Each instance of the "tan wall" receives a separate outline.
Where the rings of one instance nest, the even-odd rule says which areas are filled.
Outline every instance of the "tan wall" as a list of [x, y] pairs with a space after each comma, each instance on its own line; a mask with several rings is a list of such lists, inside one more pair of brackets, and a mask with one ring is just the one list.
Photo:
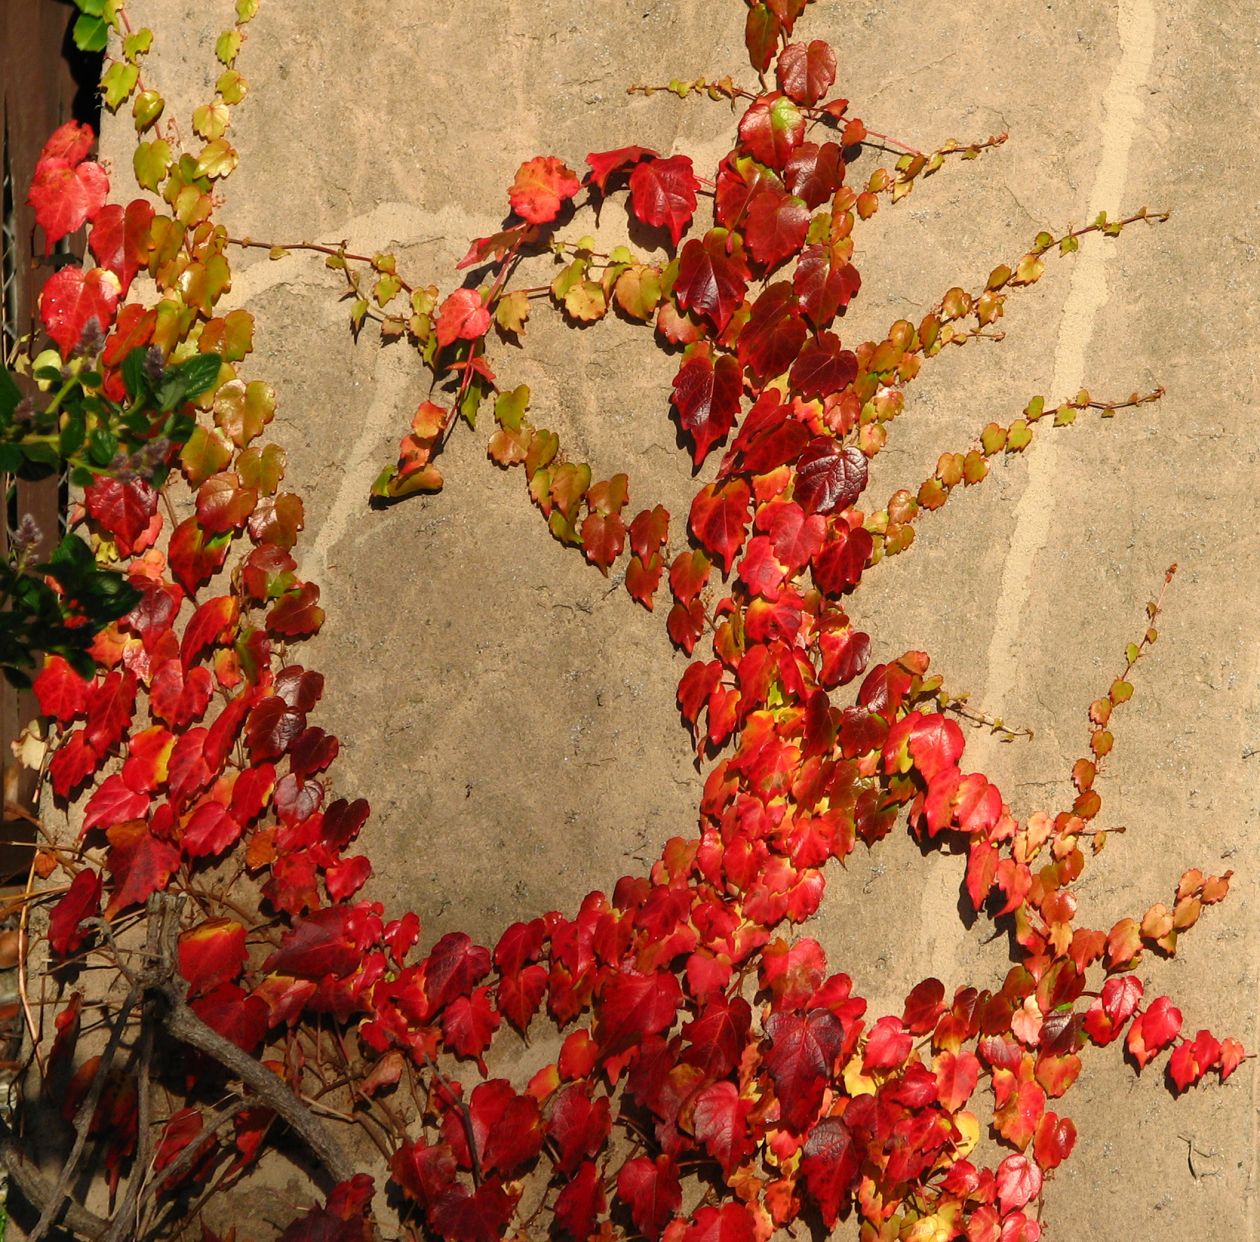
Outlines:
[[[913, 552], [873, 573], [854, 605], [885, 657], [919, 646], [978, 708], [1035, 730], [1036, 741], [1002, 747], [975, 733], [971, 750], [1019, 812], [1063, 805], [1070, 762], [1086, 745], [1085, 704], [1108, 685], [1168, 562], [1181, 562], [1155, 655], [1142, 666], [1104, 785], [1105, 821], [1129, 826], [1080, 886], [1083, 907], [1098, 926], [1167, 898], [1186, 866], [1236, 870], [1235, 893], [1187, 936], [1173, 963], [1147, 963], [1147, 981], [1179, 999], [1190, 1034], [1203, 1025], [1257, 1047], [1257, 772], [1257, 546], [1257, 120], [1260, 13], [1245, 0], [1016, 0], [994, 4], [818, 1], [801, 29], [838, 45], [841, 87], [870, 126], [925, 146], [1010, 129], [1004, 150], [946, 170], [863, 228], [857, 254], [864, 290], [840, 331], [850, 344], [1022, 253], [1038, 230], [1143, 205], [1174, 208], [1171, 223], [1087, 246], [1010, 304], [1003, 345], [974, 344], [929, 363], [874, 478], [874, 496], [923, 479], [943, 449], [963, 449], [987, 420], [1010, 421], [1031, 394], [1120, 396], [1163, 383], [1163, 403], [1047, 437], [923, 525]], [[374, 803], [365, 843], [377, 862], [376, 895], [420, 910], [429, 936], [457, 926], [489, 938], [513, 919], [577, 901], [653, 857], [666, 837], [693, 829], [698, 782], [672, 699], [681, 662], [668, 656], [661, 625], [547, 536], [520, 480], [485, 461], [482, 436], [457, 434], [445, 458], [446, 492], [374, 514], [365, 493], [427, 387], [406, 347], [352, 346], [335, 276], [315, 258], [238, 257], [233, 300], [258, 316], [254, 373], [275, 383], [281, 403], [273, 435], [289, 448], [290, 480], [307, 498], [302, 572], [321, 582], [330, 621], [306, 657], [330, 678], [319, 722], [342, 737], [341, 785]], [[412, 276], [446, 286], [470, 238], [496, 229], [519, 161], [550, 152], [577, 166], [586, 152], [636, 142], [695, 155], [701, 171], [725, 151], [733, 120], [720, 104], [625, 97], [627, 82], [740, 70], [743, 8], [736, 0], [463, 0], [458, 4], [371, 0], [335, 5], [264, 1], [239, 66], [254, 86], [234, 125], [242, 166], [227, 184], [224, 218], [237, 235], [396, 248]], [[1095, 1054], [1068, 1105], [1082, 1135], [1074, 1157], [1046, 1194], [1055, 1239], [1254, 1237], [1255, 1061], [1225, 1089], [1201, 1087], [1175, 1103], [1150, 1070], [1140, 1082], [1115, 1054]], [[660, 500], [681, 518], [694, 487], [665, 409], [672, 364], [631, 329], [611, 321], [581, 333], [531, 325], [524, 351], [498, 351], [500, 379], [532, 385], [537, 416], [601, 473], [629, 470], [634, 508]], [[876, 1006], [896, 1003], [920, 976], [997, 984], [1007, 966], [1003, 943], [983, 945], [956, 918], [960, 865], [894, 838], [833, 876], [816, 934]], [[212, 81], [210, 42], [229, 10], [224, 1], [153, 0], [133, 6], [159, 33], [149, 72], [184, 118]], [[125, 159], [123, 124], [106, 139]]]

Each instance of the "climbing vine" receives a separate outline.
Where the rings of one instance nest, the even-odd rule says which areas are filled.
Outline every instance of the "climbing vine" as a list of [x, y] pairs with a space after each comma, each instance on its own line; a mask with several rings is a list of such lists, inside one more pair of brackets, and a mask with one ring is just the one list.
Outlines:
[[[1037, 1242], [1047, 1184], [1076, 1142], [1065, 1100], [1097, 1048], [1116, 1043], [1141, 1071], [1159, 1057], [1176, 1092], [1231, 1075], [1246, 1054], [1237, 1040], [1183, 1032], [1181, 1011], [1136, 975], [1227, 894], [1230, 876], [1186, 870], [1174, 894], [1108, 928], [1085, 923], [1073, 888], [1108, 841], [1098, 786], [1136, 667], [1156, 640], [1161, 594], [1089, 715], [1088, 752], [1073, 765], [1074, 803], [1018, 816], [984, 774], [965, 771], [964, 708], [916, 650], [874, 663], [874, 639], [851, 624], [847, 601], [886, 558], [909, 551], [926, 515], [1049, 428], [1157, 400], [1160, 390], [1104, 401], [1087, 392], [1037, 397], [940, 458], [932, 476], [877, 503], [867, 497], [868, 463], [884, 449], [916, 376], [943, 350], [998, 336], [1007, 299], [1077, 249], [1166, 218], [1144, 210], [1037, 237], [975, 289], [950, 288], [918, 323], [899, 319], [881, 340], [845, 344], [839, 324], [862, 282], [853, 263], [855, 230], [953, 161], [980, 158], [1006, 136], [924, 152], [868, 129], [837, 94], [835, 50], [796, 32], [806, 0], [748, 5], [749, 88], [728, 77], [632, 88], [729, 102], [740, 116], [733, 147], [707, 180], [688, 157], [641, 147], [524, 161], [507, 191], [504, 229], [469, 246], [463, 284], [443, 295], [382, 251], [232, 236], [215, 219], [220, 188], [237, 165], [230, 118], [249, 88], [237, 65], [257, 0], [241, 0], [214, 50], [221, 73], [183, 143], [143, 65], [153, 39], [115, 0], [80, 0], [79, 42], [108, 48], [104, 104], [135, 119], [134, 176], [148, 196], [113, 204], [88, 131], [71, 123], [50, 138], [29, 195], [48, 244], [84, 226], [94, 265], [58, 271], [40, 299], [47, 349], [0, 387], [7, 444], [39, 435], [44, 468], [67, 468], [83, 497], [73, 516], [98, 571], [118, 578], [121, 606], [93, 618], [75, 652], [51, 646], [34, 686], [51, 738], [32, 731], [22, 752], [42, 765], [50, 798], [77, 808], [79, 839], [42, 838], [22, 919], [23, 955], [56, 1003], [27, 1010], [31, 1064], [24, 1100], [0, 1153], [43, 1238], [55, 1222], [86, 1238], [170, 1237], [240, 1191], [277, 1146], [304, 1162], [321, 1195], [285, 1229], [285, 1239], [645, 1236], [653, 1242], [761, 1242], [799, 1221], [827, 1230], [853, 1219], [864, 1242]], [[219, 314], [234, 249], [318, 250], [347, 283], [351, 329], [409, 341], [430, 378], [398, 452], [371, 489], [378, 505], [441, 489], [440, 452], [460, 424], [485, 432], [489, 459], [522, 475], [549, 532], [664, 620], [663, 640], [690, 656], [677, 701], [706, 773], [696, 826], [681, 825], [652, 866], [580, 905], [511, 925], [492, 948], [454, 931], [420, 954], [421, 917], [362, 899], [373, 865], [358, 845], [370, 808], [332, 789], [339, 742], [315, 722], [326, 683], [294, 650], [325, 623], [318, 586], [297, 576], [303, 499], [285, 488], [284, 448], [266, 438], [278, 397], [247, 369], [255, 324], [246, 310]], [[954, 987], [926, 978], [890, 1013], [875, 1015], [815, 940], [797, 933], [824, 901], [824, 864], [877, 844], [901, 823], [925, 847], [959, 854], [973, 911], [1011, 934], [1012, 964], [1004, 979]], [[690, 448], [698, 486], [687, 515], [632, 504], [629, 474], [600, 479], [531, 417], [529, 389], [504, 377], [542, 306], [578, 325], [617, 315], [678, 359], [668, 409]], [[668, 245], [664, 263], [622, 244], [604, 251], [578, 229], [595, 209], [623, 202], [629, 219]], [[61, 1112], [69, 1138], [55, 1176], [22, 1158], [22, 1128], [38, 1103]], [[524, 1082], [501, 1076], [502, 1047], [552, 1033], [556, 1052]], [[852, 166], [865, 145], [896, 157], [858, 181]], [[34, 577], [69, 607], [77, 590], [51, 569]], [[72, 1194], [99, 1162], [107, 1190], [89, 1203]], [[546, 284], [524, 283], [550, 256], [557, 270]]]

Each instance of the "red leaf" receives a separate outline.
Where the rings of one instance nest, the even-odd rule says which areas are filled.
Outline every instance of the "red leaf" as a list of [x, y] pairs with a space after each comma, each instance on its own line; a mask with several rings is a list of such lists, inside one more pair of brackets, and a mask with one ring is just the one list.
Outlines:
[[588, 154], [585, 159], [591, 170], [586, 179], [603, 193], [607, 193], [607, 182], [615, 174], [650, 157], [656, 157], [660, 154], [655, 150], [638, 146], [629, 146], [609, 151]]
[[793, 152], [784, 170], [784, 183], [788, 193], [801, 198], [810, 209], [816, 208], [831, 198], [844, 181], [845, 167], [840, 147], [835, 142], [826, 142], [821, 147], [812, 143], [803, 143]]
[[839, 309], [846, 307], [859, 290], [861, 282], [856, 267], [824, 245], [809, 245], [803, 250], [793, 277], [793, 287], [805, 312], [816, 326], [822, 327], [833, 320]]
[[739, 411], [742, 393], [742, 381], [739, 363], [730, 354], [720, 354], [715, 363], [706, 345], [697, 345], [689, 350], [673, 382], [672, 403], [677, 411], [681, 427], [694, 439], [693, 462], [698, 467], [714, 445], [728, 434]]
[[779, 43], [781, 28], [779, 19], [762, 1], [751, 5], [746, 21], [745, 32], [745, 42], [752, 68], [763, 75], [769, 68]]
[[242, 826], [224, 805], [212, 800], [199, 805], [183, 829], [180, 840], [183, 852], [193, 859], [220, 854], [238, 841], [243, 830]]
[[907, 996], [903, 1012], [903, 1020], [908, 1031], [915, 1035], [923, 1035], [932, 1030], [945, 1007], [944, 1003], [945, 989], [942, 982], [934, 978], [929, 978], [916, 985]]
[[440, 306], [435, 326], [438, 345], [444, 347], [459, 339], [476, 340], [485, 335], [491, 323], [491, 317], [478, 291], [470, 289], [459, 289], [450, 294]]
[[674, 974], [664, 971], [643, 974], [627, 969], [612, 978], [606, 985], [596, 1007], [597, 1023], [595, 1036], [605, 1058], [611, 1057], [633, 1046], [644, 1037], [662, 1032], [671, 1026], [682, 1000], [681, 988]]
[[267, 1028], [267, 1007], [258, 996], [246, 994], [242, 987], [225, 982], [204, 995], [190, 1001], [190, 1008], [211, 1028], [247, 1053], [252, 1054], [264, 1040]]
[[632, 1219], [639, 1232], [653, 1242], [659, 1237], [665, 1225], [680, 1209], [682, 1198], [681, 1189], [670, 1158], [662, 1154], [655, 1161], [645, 1156], [632, 1159], [622, 1166], [617, 1178], [617, 1197], [629, 1207]]
[[756, 160], [772, 168], [782, 169], [794, 149], [803, 141], [805, 130], [805, 118], [793, 101], [779, 91], [757, 98], [738, 123], [741, 140]]
[[722, 1080], [705, 1087], [697, 1097], [693, 1115], [693, 1123], [696, 1136], [711, 1156], [717, 1160], [728, 1178], [754, 1151], [754, 1143], [749, 1132], [748, 1115], [752, 1107], [751, 1101], [741, 1099], [738, 1088], [730, 1081]]
[[532, 224], [545, 224], [557, 219], [564, 202], [574, 197], [580, 188], [578, 177], [554, 156], [545, 156], [532, 159], [521, 165], [509, 192], [509, 201], [514, 212]]
[[68, 798], [70, 793], [99, 766], [102, 758], [88, 743], [84, 729], [78, 729], [71, 733], [57, 749], [50, 762], [49, 770], [54, 792], [59, 798]]
[[735, 479], [719, 484], [709, 484], [697, 494], [692, 504], [689, 516], [689, 527], [703, 548], [721, 562], [725, 573], [729, 573], [735, 556], [743, 544], [749, 519], [750, 488], [743, 479]]
[[425, 973], [425, 989], [432, 1011], [436, 1012], [456, 997], [469, 995], [475, 985], [490, 971], [490, 952], [483, 947], [474, 945], [469, 936], [461, 932], [451, 932], [443, 936], [434, 947], [427, 961]]
[[675, 247], [690, 223], [697, 205], [696, 192], [700, 184], [694, 175], [692, 161], [688, 156], [677, 155], [662, 159], [650, 159], [637, 165], [630, 176], [630, 209], [639, 220], [651, 226], [667, 228]]
[[130, 821], [109, 827], [107, 835], [111, 848], [106, 859], [106, 866], [114, 880], [114, 891], [105, 912], [107, 918], [132, 905], [142, 903], [154, 892], [164, 889], [171, 875], [180, 865], [180, 853], [172, 845], [153, 836], [144, 821]]
[[185, 668], [201, 657], [206, 648], [230, 643], [234, 640], [240, 611], [240, 603], [236, 596], [221, 596], [207, 600], [197, 607], [185, 628], [180, 647], [180, 659]]
[[853, 505], [866, 487], [868, 476], [867, 460], [860, 450], [852, 446], [843, 446], [828, 437], [818, 437], [807, 445], [797, 462], [794, 497], [807, 513], [830, 513]]
[[790, 370], [790, 382], [794, 391], [804, 399], [823, 398], [847, 388], [858, 375], [857, 357], [852, 351], [842, 350], [839, 338], [830, 332], [822, 331], [806, 342]]
[[287, 752], [290, 746], [301, 733], [304, 727], [304, 716], [302, 712], [295, 710], [278, 694], [262, 700], [251, 712], [246, 728], [246, 740], [253, 763], [278, 759]]
[[583, 1083], [575, 1083], [559, 1092], [553, 1104], [548, 1125], [548, 1133], [559, 1148], [558, 1170], [562, 1174], [570, 1174], [584, 1159], [595, 1155], [603, 1148], [611, 1129], [610, 1109], [608, 1099], [602, 1096], [592, 1102], [589, 1087]]
[[121, 556], [130, 556], [157, 510], [157, 493], [144, 479], [134, 478], [125, 481], [117, 477], [105, 476], [96, 480], [85, 490], [84, 499], [88, 514], [98, 522], [115, 543]]
[[836, 55], [830, 45], [821, 40], [813, 40], [808, 45], [796, 43], [787, 45], [780, 54], [776, 67], [776, 79], [781, 89], [793, 100], [803, 105], [814, 105], [825, 95], [835, 81], [836, 69]]
[[178, 658], [162, 661], [153, 674], [150, 685], [150, 709], [154, 717], [177, 729], [185, 726], [203, 715], [213, 693], [213, 682], [210, 674], [205, 668], [195, 667], [185, 673]]
[[585, 558], [605, 573], [621, 553], [625, 543], [625, 528], [623, 519], [617, 514], [607, 515], [592, 511], [584, 520], [579, 530]]
[[1141, 1069], [1163, 1049], [1175, 1039], [1181, 1028], [1182, 1022], [1182, 1012], [1171, 1004], [1170, 998], [1162, 996], [1156, 999], [1144, 1013], [1134, 1019], [1127, 1037], [1127, 1047]]
[[607, 1204], [601, 1179], [596, 1166], [592, 1161], [585, 1161], [576, 1174], [567, 1181], [557, 1197], [553, 1211], [555, 1220], [564, 1231], [578, 1242], [584, 1242], [595, 1230], [596, 1219], [606, 1210]]
[[898, 1018], [890, 1015], [879, 1019], [869, 1033], [863, 1056], [863, 1070], [865, 1074], [873, 1070], [882, 1071], [893, 1069], [903, 1064], [910, 1052], [913, 1042], [912, 1037]]
[[842, 1206], [856, 1182], [861, 1168], [862, 1158], [843, 1119], [835, 1117], [825, 1117], [811, 1130], [802, 1149], [801, 1168], [807, 1190], [819, 1208], [824, 1223], [829, 1230], [835, 1226]]
[[37, 166], [46, 162], [63, 162], [69, 165], [77, 165], [87, 157], [95, 140], [95, 133], [91, 126], [75, 120], [64, 122], [52, 133], [42, 148], [37, 162]]
[[778, 282], [769, 286], [753, 304], [749, 320], [740, 335], [738, 346], [738, 358], [761, 383], [787, 370], [797, 356], [807, 336], [807, 329], [800, 315], [800, 305], [789, 283]]
[[232, 536], [228, 533], [207, 537], [194, 515], [180, 522], [171, 535], [168, 550], [168, 559], [171, 570], [180, 585], [190, 594], [213, 577], [223, 565]]
[[514, 1212], [516, 1199], [507, 1194], [496, 1179], [489, 1179], [473, 1192], [461, 1185], [452, 1187], [430, 1206], [428, 1216], [429, 1225], [444, 1239], [454, 1242], [496, 1242]]
[[839, 1019], [829, 1011], [817, 1009], [804, 1016], [785, 1012], [772, 1014], [764, 1026], [772, 1045], [765, 1056], [765, 1063], [773, 1078], [784, 1124], [796, 1132], [803, 1132], [814, 1117], [834, 1069], [834, 1063], [843, 1045], [843, 1028]]
[[[80, 162], [81, 154], [76, 161], [45, 154], [38, 162], [26, 201], [33, 209], [36, 221], [45, 232], [45, 255], [50, 254], [54, 244], [96, 216], [104, 206], [109, 190], [109, 181], [102, 166], [94, 161]], [[77, 156], [82, 146], [80, 137], [64, 145]]]
[[733, 313], [743, 301], [749, 275], [740, 249], [728, 254], [728, 243], [734, 236], [713, 229], [702, 240], [692, 239], [684, 246], [679, 258], [678, 274], [673, 287], [674, 294], [683, 309], [705, 315], [714, 325], [719, 333], [723, 332]]
[[82, 829], [83, 834], [97, 826], [109, 826], [129, 820], [142, 819], [147, 814], [151, 801], [147, 793], [133, 791], [127, 784], [123, 776], [115, 774], [108, 777], [94, 793], [86, 805]]
[[682, 1235], [682, 1242], [755, 1242], [757, 1235], [756, 1223], [748, 1207], [742, 1203], [731, 1202], [719, 1207], [707, 1206], [699, 1208], [694, 1215], [694, 1222]]
[[698, 1017], [683, 1027], [683, 1036], [691, 1043], [685, 1054], [685, 1060], [705, 1071], [711, 1077], [720, 1078], [731, 1072], [738, 1064], [748, 1041], [751, 1022], [751, 1007], [741, 996], [731, 1000], [717, 994], [705, 1006]]
[[328, 976], [343, 978], [353, 973], [360, 965], [362, 950], [352, 928], [352, 911], [342, 905], [313, 911], [295, 923], [282, 940], [280, 946], [264, 961], [263, 970], [275, 974], [286, 975], [318, 981]]
[[144, 199], [135, 199], [124, 207], [119, 204], [108, 204], [96, 215], [88, 240], [89, 248], [101, 267], [113, 272], [119, 279], [122, 294], [125, 296], [137, 272], [147, 266], [150, 247], [149, 233], [155, 214], [153, 207]]
[[1011, 1155], [1002, 1161], [996, 1172], [996, 1181], [1001, 1210], [1005, 1214], [1022, 1207], [1038, 1195], [1042, 1186], [1042, 1174], [1036, 1164], [1023, 1155]]
[[212, 535], [241, 529], [254, 511], [258, 501], [258, 492], [256, 488], [243, 487], [239, 475], [234, 471], [224, 471], [211, 476], [203, 482], [197, 493], [196, 502], [197, 520], [204, 532]]
[[1076, 1129], [1070, 1119], [1060, 1117], [1052, 1112], [1044, 1114], [1039, 1122], [1034, 1140], [1034, 1152], [1037, 1163], [1043, 1171], [1049, 1171], [1067, 1159], [1076, 1143]]
[[129, 725], [134, 712], [137, 689], [135, 677], [128, 671], [114, 671], [89, 690], [85, 725], [87, 743], [97, 754], [104, 755], [117, 743]]
[[758, 191], [752, 200], [747, 212], [747, 237], [749, 248], [754, 258], [767, 269], [771, 269], [799, 251], [805, 241], [809, 226], [810, 216], [808, 208], [802, 199], [772, 187]]
[[179, 970], [189, 985], [190, 993], [205, 992], [221, 984], [235, 980], [247, 958], [245, 928], [235, 921], [223, 919], [206, 920], [180, 936], [178, 950]]
[[85, 867], [75, 877], [68, 890], [53, 907], [49, 920], [48, 938], [51, 951], [58, 956], [65, 956], [78, 951], [88, 934], [79, 929], [84, 919], [99, 916], [102, 885], [101, 876], [90, 867]]
[[479, 1058], [488, 1046], [500, 1023], [500, 1016], [490, 1004], [489, 987], [479, 987], [469, 996], [458, 996], [444, 1009], [441, 1020], [443, 1036], [448, 1046], [461, 1057]]
[[62, 724], [69, 723], [85, 711], [89, 683], [76, 672], [62, 656], [46, 656], [44, 667], [34, 681], [33, 689], [40, 706], [41, 713], [52, 717]]
[[503, 975], [496, 994], [496, 1000], [499, 1008], [504, 1014], [522, 1033], [526, 1031], [533, 1016], [537, 1011], [547, 990], [548, 973], [545, 967], [538, 965], [529, 965]]
[[318, 585], [307, 582], [284, 594], [266, 616], [266, 624], [269, 632], [291, 639], [308, 637], [316, 633], [321, 627], [325, 618], [325, 612], [317, 603], [320, 593]]
[[64, 356], [68, 356], [83, 336], [90, 323], [94, 322], [102, 334], [110, 328], [119, 296], [118, 280], [112, 273], [96, 267], [87, 271], [72, 266], [60, 268], [46, 283], [40, 296], [40, 318], [45, 328]]

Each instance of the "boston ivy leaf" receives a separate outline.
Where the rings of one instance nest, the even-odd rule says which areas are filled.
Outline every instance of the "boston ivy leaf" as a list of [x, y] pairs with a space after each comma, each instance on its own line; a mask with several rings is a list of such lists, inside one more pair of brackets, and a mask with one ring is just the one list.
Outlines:
[[688, 156], [678, 155], [665, 158], [649, 158], [635, 167], [630, 177], [630, 208], [635, 217], [648, 226], [667, 228], [674, 246], [678, 243], [693, 217], [697, 203], [696, 192], [700, 184], [694, 175], [692, 161]]
[[749, 276], [749, 272], [736, 236], [720, 229], [710, 230], [703, 240], [693, 239], [687, 242], [679, 257], [678, 271], [673, 290], [681, 308], [705, 315], [720, 333], [724, 330], [734, 310], [742, 303]]
[[778, 46], [782, 28], [779, 19], [762, 0], [758, 0], [750, 6], [745, 25], [745, 42], [752, 68], [760, 74], [764, 74], [769, 68], [773, 60], [775, 51]]
[[814, 40], [807, 44], [794, 43], [786, 45], [780, 54], [776, 66], [776, 79], [782, 91], [799, 104], [814, 105], [826, 94], [835, 80], [836, 70], [836, 55], [831, 46], [822, 40]]
[[716, 442], [725, 437], [730, 430], [739, 411], [742, 393], [741, 369], [734, 357], [720, 353], [715, 362], [707, 345], [698, 344], [689, 349], [673, 383], [672, 403], [678, 414], [680, 425], [693, 441], [693, 463], [698, 467]]
[[439, 346], [445, 347], [457, 340], [476, 340], [482, 337], [490, 327], [491, 317], [478, 292], [472, 289], [459, 289], [448, 295], [439, 308], [435, 329]]
[[805, 312], [816, 326], [824, 327], [834, 318], [839, 309], [846, 307], [860, 289], [860, 278], [855, 267], [846, 261], [837, 250], [821, 245], [810, 245], [803, 250], [793, 278], [793, 286]]
[[[93, 161], [81, 162], [82, 156], [74, 160], [61, 156], [49, 155], [47, 146], [37, 164], [27, 199], [34, 212], [36, 221], [45, 233], [45, 255], [49, 254], [57, 242], [97, 216], [105, 205], [109, 190], [109, 181], [101, 165]], [[80, 125], [74, 135], [62, 141], [55, 133], [49, 144], [58, 143], [58, 149], [78, 155], [82, 142], [82, 131], [87, 130], [89, 145], [92, 131]], [[69, 127], [78, 123], [68, 122]]]
[[750, 488], [743, 479], [734, 479], [720, 484], [711, 484], [702, 489], [694, 499], [689, 516], [690, 529], [703, 548], [721, 562], [725, 573], [729, 573], [735, 556], [743, 544], [749, 519]]
[[672, 1161], [667, 1155], [661, 1155], [654, 1160], [646, 1156], [637, 1157], [623, 1164], [617, 1178], [617, 1197], [627, 1205], [636, 1228], [651, 1242], [656, 1242], [665, 1226], [681, 1206], [682, 1192]]
[[771, 1043], [764, 1060], [774, 1082], [784, 1124], [798, 1132], [805, 1131], [818, 1108], [835, 1068], [835, 1062], [843, 1045], [843, 1027], [839, 1019], [827, 1010], [817, 1009], [803, 1015], [787, 1012], [773, 1013], [764, 1026]]
[[125, 206], [109, 203], [97, 213], [87, 242], [100, 267], [110, 271], [118, 278], [122, 295], [126, 294], [137, 272], [147, 266], [151, 247], [149, 233], [155, 214], [153, 207], [144, 199], [136, 199]]
[[775, 92], [757, 99], [739, 121], [739, 136], [753, 158], [771, 168], [782, 169], [794, 149], [803, 141], [805, 130], [805, 118], [795, 103], [785, 95]]
[[753, 305], [750, 318], [739, 337], [738, 357], [756, 381], [763, 382], [788, 369], [796, 358], [806, 338], [807, 330], [800, 314], [800, 305], [790, 283], [778, 282], [767, 287]]
[[844, 180], [845, 167], [840, 146], [833, 142], [826, 142], [821, 147], [811, 143], [802, 143], [791, 155], [784, 170], [784, 182], [788, 192], [801, 198], [811, 210], [821, 205], [833, 196]]
[[810, 219], [808, 208], [803, 200], [771, 187], [766, 187], [755, 194], [748, 208], [747, 217], [747, 236], [749, 248], [754, 258], [765, 267], [772, 269], [797, 252], [805, 241]]
[[805, 343], [791, 369], [789, 379], [792, 389], [804, 399], [822, 398], [841, 391], [854, 381], [858, 373], [858, 359], [852, 351], [842, 350], [839, 338], [830, 332], [823, 331], [816, 334]]
[[590, 153], [585, 157], [591, 171], [587, 175], [587, 181], [599, 189], [602, 194], [607, 193], [607, 182], [616, 174], [636, 165], [645, 159], [658, 157], [659, 153], [652, 149], [639, 146], [629, 146], [604, 152]]
[[868, 476], [866, 457], [853, 446], [843, 446], [828, 437], [819, 437], [809, 443], [802, 452], [797, 464], [794, 497], [807, 513], [831, 513], [853, 505], [866, 487]]
[[509, 201], [514, 212], [531, 224], [546, 224], [558, 218], [564, 202], [575, 196], [580, 188], [580, 183], [576, 175], [554, 156], [545, 156], [532, 159], [522, 164], [509, 191]]
[[40, 318], [49, 336], [59, 347], [63, 356], [68, 356], [92, 324], [102, 334], [110, 328], [120, 294], [118, 278], [112, 273], [100, 268], [86, 270], [76, 267], [63, 267], [47, 280], [40, 298]]
[[807, 1191], [818, 1207], [824, 1223], [829, 1230], [834, 1227], [849, 1194], [855, 1185], [862, 1165], [862, 1154], [843, 1119], [838, 1117], [825, 1117], [814, 1126], [807, 1138], [802, 1151], [801, 1168]]
[[78, 951], [88, 934], [81, 930], [83, 919], [99, 916], [102, 885], [100, 874], [91, 867], [84, 867], [77, 874], [67, 890], [53, 908], [49, 919], [48, 940], [53, 953], [62, 957]]

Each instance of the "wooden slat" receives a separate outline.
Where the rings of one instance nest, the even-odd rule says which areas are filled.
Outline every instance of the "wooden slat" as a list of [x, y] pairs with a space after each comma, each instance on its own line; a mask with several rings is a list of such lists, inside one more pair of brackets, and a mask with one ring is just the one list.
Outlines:
[[[46, 139], [56, 127], [73, 116], [89, 121], [95, 118], [95, 76], [89, 60], [74, 52], [68, 34], [75, 15], [74, 6], [52, 0], [0, 0], [0, 170], [7, 170], [12, 186], [10, 225], [13, 246], [3, 257], [5, 270], [16, 275], [16, 315], [11, 315], [8, 306], [0, 306], [0, 337], [6, 345], [30, 330], [38, 289], [51, 269], [39, 254], [32, 254], [33, 213], [24, 201], [38, 155]], [[44, 536], [38, 551], [46, 553], [58, 542], [61, 517], [56, 478], [37, 483], [19, 482], [17, 489], [17, 515], [31, 513]], [[10, 764], [10, 743], [38, 710], [32, 694], [15, 692], [5, 683], [0, 683], [0, 759]], [[30, 848], [0, 844], [0, 882], [26, 869], [30, 859]], [[32, 830], [23, 820], [6, 820], [0, 826], [3, 840], [30, 840]], [[22, 772], [18, 787], [19, 803], [30, 808], [35, 774]], [[7, 554], [7, 522], [0, 521], [0, 554]], [[76, 79], [76, 72], [90, 84], [82, 87]]]

